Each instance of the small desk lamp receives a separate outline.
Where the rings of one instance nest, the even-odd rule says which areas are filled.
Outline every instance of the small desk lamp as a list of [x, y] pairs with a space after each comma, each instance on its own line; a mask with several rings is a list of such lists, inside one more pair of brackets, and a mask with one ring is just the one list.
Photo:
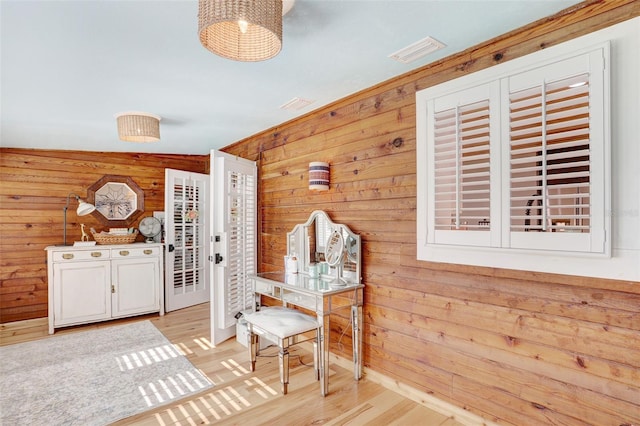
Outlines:
[[67, 210], [70, 204], [70, 198], [71, 196], [75, 197], [79, 204], [79, 205], [76, 211], [78, 216], [84, 216], [92, 212], [97, 208], [93, 204], [87, 203], [80, 199], [80, 197], [73, 193], [69, 193], [67, 197], [67, 201], [65, 207], [63, 208], [64, 214], [64, 224], [63, 228], [64, 238], [64, 246], [67, 246], [66, 238], [67, 222]]

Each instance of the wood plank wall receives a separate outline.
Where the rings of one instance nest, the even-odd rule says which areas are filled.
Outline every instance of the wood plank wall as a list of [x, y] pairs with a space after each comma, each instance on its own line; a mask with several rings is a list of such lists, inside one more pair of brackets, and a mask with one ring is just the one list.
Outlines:
[[[32, 150], [1, 148], [0, 153], [0, 323], [47, 316], [48, 301], [46, 253], [44, 247], [63, 243], [63, 208], [68, 194], [72, 192], [86, 200], [87, 188], [106, 175], [130, 176], [144, 190], [145, 212], [134, 222], [136, 227], [140, 218], [152, 215], [153, 211], [164, 211], [164, 179], [165, 167], [208, 174], [208, 156], [171, 155], [48, 150]], [[80, 222], [99, 231], [108, 228], [92, 216], [78, 217], [75, 213], [76, 205], [73, 201], [67, 213], [67, 243], [80, 239]]]
[[[228, 152], [260, 162], [260, 270], [281, 270], [286, 247], [284, 235], [316, 209], [326, 210], [335, 222], [345, 223], [362, 236], [365, 291], [364, 364], [371, 369], [502, 425], [640, 425], [640, 283], [416, 261], [416, 178], [415, 91], [550, 46], [639, 15], [640, 1], [587, 2], [444, 60], [386, 82], [226, 148]], [[312, 194], [307, 188], [309, 161], [328, 161], [331, 165], [331, 190]], [[338, 346], [335, 342], [348, 326], [347, 317], [333, 320], [333, 351], [350, 356], [348, 332]]]

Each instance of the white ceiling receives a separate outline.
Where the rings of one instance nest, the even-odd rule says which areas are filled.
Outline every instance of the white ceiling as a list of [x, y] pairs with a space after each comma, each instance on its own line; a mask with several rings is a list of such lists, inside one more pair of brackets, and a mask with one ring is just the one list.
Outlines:
[[[467, 48], [576, 4], [576, 0], [429, 1], [385, 0], [298, 0], [283, 20], [283, 48], [279, 55], [265, 62], [243, 63], [217, 57], [201, 46], [197, 34], [197, 0], [66, 0], [56, 1], [0, 0], [1, 63], [0, 145], [4, 147], [162, 153], [207, 154], [211, 148], [221, 148], [363, 89]], [[143, 144], [123, 142], [118, 139], [114, 114], [124, 111], [142, 111], [161, 115], [161, 142]], [[387, 56], [429, 35], [448, 46], [408, 65], [393, 61]], [[300, 111], [288, 111], [278, 108], [295, 97], [316, 100]]]

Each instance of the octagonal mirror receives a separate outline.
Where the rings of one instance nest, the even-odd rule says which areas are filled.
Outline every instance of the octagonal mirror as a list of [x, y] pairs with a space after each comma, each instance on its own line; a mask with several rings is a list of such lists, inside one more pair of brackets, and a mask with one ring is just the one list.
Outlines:
[[111, 175], [105, 175], [88, 189], [88, 202], [96, 205], [96, 211], [95, 216], [104, 224], [111, 227], [127, 227], [134, 222], [137, 218], [144, 210], [144, 192], [130, 177]]

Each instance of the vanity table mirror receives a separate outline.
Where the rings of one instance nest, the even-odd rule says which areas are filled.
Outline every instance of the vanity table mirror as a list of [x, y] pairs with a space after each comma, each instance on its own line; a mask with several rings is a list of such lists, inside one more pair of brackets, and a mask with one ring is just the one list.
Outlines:
[[361, 279], [360, 265], [361, 261], [361, 249], [360, 236], [352, 232], [348, 226], [334, 223], [324, 211], [317, 210], [313, 212], [305, 223], [296, 225], [292, 231], [287, 234], [287, 255], [298, 258], [298, 272], [310, 275], [317, 273], [322, 276], [332, 276], [338, 281], [346, 283], [359, 283]]

